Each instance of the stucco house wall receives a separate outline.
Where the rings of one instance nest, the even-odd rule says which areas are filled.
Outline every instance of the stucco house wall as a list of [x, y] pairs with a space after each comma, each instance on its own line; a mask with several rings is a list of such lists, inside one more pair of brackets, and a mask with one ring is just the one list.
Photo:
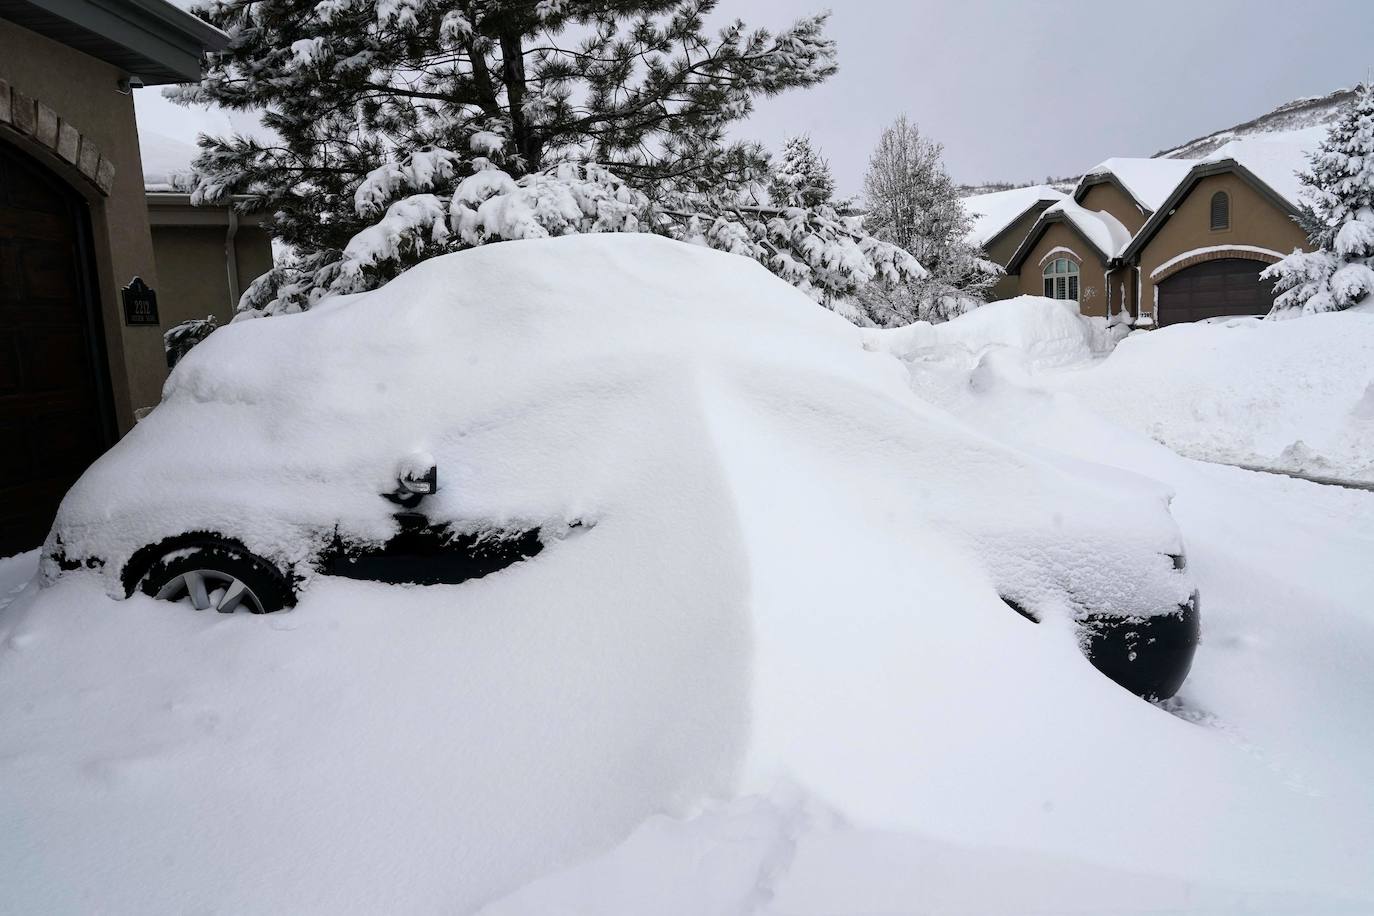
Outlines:
[[[1295, 248], [1308, 249], [1307, 238], [1289, 214], [1233, 172], [1201, 177], [1138, 253], [1141, 316], [1155, 315], [1157, 284], [1179, 270], [1205, 259], [1231, 257], [1272, 263]], [[1211, 199], [1217, 191], [1225, 191], [1230, 197], [1229, 228], [1213, 231], [1210, 226]]]
[[147, 197], [155, 256], [162, 286], [159, 297], [164, 329], [191, 318], [202, 319], [212, 314], [222, 326], [232, 319], [241, 291], [273, 266], [271, 240], [258, 215], [233, 215], [227, 207], [192, 207], [187, 193], [148, 192]]
[[1039, 296], [1043, 294], [1043, 263], [1053, 258], [1066, 257], [1078, 264], [1080, 272], [1080, 310], [1083, 315], [1102, 316], [1107, 315], [1106, 266], [1096, 253], [1080, 235], [1062, 221], [1049, 224], [1040, 238], [1030, 250], [1020, 267], [1019, 282], [1019, 294]]
[[89, 206], [96, 275], [117, 427], [122, 432], [133, 426], [136, 407], [157, 404], [165, 371], [161, 333], [158, 327], [126, 327], [121, 314], [120, 291], [136, 275], [155, 288], [159, 281], [149, 229], [132, 96], [119, 92], [120, 69], [0, 18], [0, 142], [12, 144], [42, 163], [77, 191]]
[[[989, 241], [984, 250], [989, 259], [1005, 267], [1010, 261], [1016, 250], [1031, 230], [1040, 214], [1049, 204], [1045, 203], [1040, 206], [1029, 209], [994, 238]], [[1013, 274], [1006, 274], [987, 293], [988, 302], [1015, 297], [1021, 294], [1021, 286], [1019, 277]]]
[[[159, 299], [163, 327], [167, 328], [185, 320], [213, 315], [222, 326], [232, 319], [237, 297], [231, 294], [226, 263], [226, 230], [208, 227], [153, 226], [152, 235], [161, 284]], [[236, 288], [240, 292], [272, 266], [270, 238], [264, 229], [254, 227], [240, 228], [233, 242], [237, 264]]]

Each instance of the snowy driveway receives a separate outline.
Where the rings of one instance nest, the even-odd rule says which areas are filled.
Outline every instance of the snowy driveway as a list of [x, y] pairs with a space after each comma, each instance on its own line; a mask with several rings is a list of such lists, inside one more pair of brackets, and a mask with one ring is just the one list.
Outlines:
[[[966, 426], [1024, 449], [1086, 459], [1167, 484], [1203, 598], [1204, 636], [1189, 683], [1169, 710], [1141, 702], [1098, 675], [1079, 655], [1068, 627], [1034, 626], [1006, 610], [965, 555], [914, 521], [923, 502], [903, 467], [831, 430], [805, 450], [778, 417], [820, 415], [787, 399], [731, 398], [739, 379], [700, 390], [699, 428], [661, 428], [643, 440], [664, 443], [635, 485], [681, 525], [619, 527], [612, 521], [552, 547], [536, 561], [463, 586], [400, 589], [348, 581], [319, 581], [287, 615], [218, 617], [137, 597], [118, 604], [81, 578], [25, 589], [33, 555], [0, 562], [0, 908], [18, 912], [361, 912], [616, 913], [1235, 912], [1361, 913], [1374, 909], [1374, 735], [1368, 723], [1374, 703], [1374, 495], [1198, 463], [1088, 409], [1084, 397], [991, 356], [973, 367], [908, 364], [914, 388]], [[606, 556], [621, 558], [614, 597], [606, 597]], [[711, 452], [678, 453], [686, 441], [712, 441]], [[692, 485], [665, 488], [655, 472]]]

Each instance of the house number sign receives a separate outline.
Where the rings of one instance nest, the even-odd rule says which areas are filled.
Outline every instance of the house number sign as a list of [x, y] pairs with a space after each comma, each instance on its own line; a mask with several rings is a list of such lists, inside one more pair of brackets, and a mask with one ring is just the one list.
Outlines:
[[126, 325], [134, 326], [141, 325], [149, 325], [156, 326], [160, 324], [158, 312], [156, 291], [145, 284], [140, 277], [135, 276], [128, 286], [122, 288], [121, 292]]

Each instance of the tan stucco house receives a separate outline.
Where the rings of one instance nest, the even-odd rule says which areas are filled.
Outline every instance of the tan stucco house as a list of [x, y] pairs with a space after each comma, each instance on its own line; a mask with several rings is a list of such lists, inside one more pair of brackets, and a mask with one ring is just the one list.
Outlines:
[[226, 35], [164, 0], [0, 0], [0, 557], [39, 544], [61, 497], [85, 467], [134, 423], [137, 409], [156, 404], [167, 372], [162, 331], [185, 319], [213, 314], [228, 319], [237, 289], [270, 265], [270, 243], [261, 229], [226, 210], [194, 210], [184, 195], [146, 191], [132, 96], [138, 87], [198, 80], [203, 53], [226, 47]]
[[[1272, 283], [1260, 280], [1259, 272], [1296, 248], [1307, 248], [1307, 240], [1294, 219], [1299, 209], [1297, 172], [1305, 166], [1305, 154], [1316, 147], [1325, 131], [1318, 128], [1282, 138], [1257, 137], [1234, 140], [1204, 159], [1109, 159], [1088, 172], [1067, 196], [1039, 208], [1030, 207], [1008, 223], [1006, 233], [985, 246], [990, 257], [1005, 266], [1007, 275], [994, 291], [996, 299], [1025, 294], [1077, 300], [1084, 315], [1104, 316], [1126, 313], [1135, 326], [1146, 328], [1227, 315], [1263, 315], [1273, 303]], [[997, 207], [984, 203], [985, 195], [965, 201], [971, 212]], [[1049, 195], [1035, 188], [1035, 204]]]

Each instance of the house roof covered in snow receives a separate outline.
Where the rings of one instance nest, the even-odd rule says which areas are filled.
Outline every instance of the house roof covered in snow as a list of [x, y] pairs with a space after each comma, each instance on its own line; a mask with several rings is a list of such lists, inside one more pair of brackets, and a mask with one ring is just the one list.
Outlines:
[[1194, 164], [1194, 160], [1115, 157], [1104, 161], [1088, 171], [1080, 180], [1073, 193], [1073, 200], [1081, 202], [1091, 186], [1104, 182], [1114, 183], [1147, 214], [1156, 211]]
[[1065, 199], [1068, 195], [1044, 184], [971, 196], [964, 199], [964, 207], [973, 220], [973, 225], [966, 237], [971, 244], [986, 246], [1009, 228], [1026, 213], [1040, 204], [1049, 205]]
[[151, 192], [184, 191], [189, 190], [193, 173], [192, 162], [199, 151], [194, 144], [154, 131], [140, 130], [139, 139], [145, 189]]
[[1054, 223], [1065, 223], [1091, 247], [1096, 255], [1105, 263], [1119, 256], [1131, 240], [1131, 233], [1117, 218], [1105, 211], [1088, 210], [1068, 198], [1051, 206], [1042, 214], [1010, 260], [1006, 268], [1009, 273], [1015, 273], [1047, 229]]
[[1315, 152], [1327, 133], [1327, 128], [1318, 126], [1288, 132], [1237, 138], [1226, 143], [1202, 161], [1213, 162], [1232, 160], [1242, 165], [1295, 208], [1302, 206], [1302, 186], [1297, 175], [1307, 169], [1309, 156]]
[[1193, 165], [1184, 178], [1120, 254], [1125, 258], [1134, 258], [1154, 236], [1168, 219], [1172, 212], [1198, 181], [1211, 175], [1234, 174], [1252, 187], [1281, 211], [1293, 216], [1298, 214], [1303, 203], [1301, 183], [1297, 174], [1306, 169], [1308, 155], [1315, 150], [1326, 134], [1325, 128], [1317, 127], [1276, 135], [1263, 135], [1233, 140]]

